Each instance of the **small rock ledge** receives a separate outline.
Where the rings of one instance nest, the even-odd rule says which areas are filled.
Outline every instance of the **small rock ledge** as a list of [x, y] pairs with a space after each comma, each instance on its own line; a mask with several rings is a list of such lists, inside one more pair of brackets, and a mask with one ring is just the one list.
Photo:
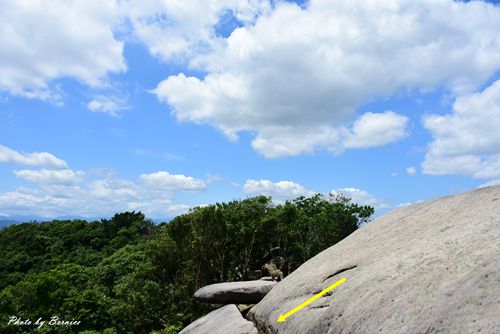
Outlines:
[[201, 302], [215, 304], [255, 304], [262, 300], [265, 295], [273, 288], [276, 282], [263, 280], [257, 280], [253, 281], [243, 281], [213, 284], [204, 287], [195, 292], [194, 297]]

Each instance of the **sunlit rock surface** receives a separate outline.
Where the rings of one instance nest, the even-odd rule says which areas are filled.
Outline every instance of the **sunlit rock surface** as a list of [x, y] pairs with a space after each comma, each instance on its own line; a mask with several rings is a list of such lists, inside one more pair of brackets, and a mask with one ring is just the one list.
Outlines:
[[[385, 215], [363, 227], [339, 243], [312, 258], [278, 284], [249, 312], [248, 317], [253, 320], [261, 333], [319, 333], [391, 333], [500, 333], [500, 186], [495, 186], [404, 207]], [[330, 293], [287, 318], [285, 322], [277, 322], [278, 316], [287, 312], [343, 277], [346, 281]]]
[[179, 334], [258, 334], [257, 330], [252, 322], [248, 321], [243, 318], [236, 305], [227, 305], [211, 312], [203, 317], [198, 319], [182, 330]]

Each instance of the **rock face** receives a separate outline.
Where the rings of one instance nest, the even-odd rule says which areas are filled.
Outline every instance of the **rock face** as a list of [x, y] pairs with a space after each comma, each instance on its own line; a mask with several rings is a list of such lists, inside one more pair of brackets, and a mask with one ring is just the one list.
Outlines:
[[209, 285], [202, 288], [195, 292], [194, 297], [202, 302], [217, 304], [254, 304], [262, 300], [263, 297], [273, 288], [276, 283], [271, 281], [259, 280], [247, 281], [223, 283]]
[[252, 322], [248, 321], [243, 318], [236, 305], [227, 305], [211, 312], [203, 317], [198, 319], [182, 330], [179, 334], [206, 334], [210, 333], [215, 334], [258, 334], [257, 330]]
[[[369, 223], [339, 243], [309, 260], [281, 282], [258, 304], [247, 315], [262, 333], [331, 333], [500, 333], [500, 185], [418, 204], [399, 209]], [[279, 317], [343, 277], [347, 278], [345, 282], [329, 293], [287, 318], [285, 322], [276, 322]]]

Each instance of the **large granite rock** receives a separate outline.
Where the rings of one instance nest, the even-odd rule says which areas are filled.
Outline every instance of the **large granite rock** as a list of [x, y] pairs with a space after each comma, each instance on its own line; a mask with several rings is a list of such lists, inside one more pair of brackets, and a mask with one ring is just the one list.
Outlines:
[[[347, 333], [500, 333], [500, 186], [495, 186], [417, 204], [399, 209], [369, 223], [336, 245], [324, 251], [308, 261], [281, 282], [259, 303], [250, 310], [246, 318], [252, 319], [261, 333], [316, 333], [320, 334]], [[285, 322], [277, 322], [277, 318], [343, 277], [347, 280], [331, 292], [287, 318]]]
[[248, 321], [243, 318], [236, 305], [226, 305], [198, 319], [183, 329], [179, 334], [258, 334], [257, 330], [252, 322]]
[[253, 304], [259, 302], [276, 284], [277, 282], [261, 280], [257, 280], [253, 281], [243, 281], [213, 284], [204, 287], [195, 292], [194, 297], [200, 301], [208, 303], [219, 304]]

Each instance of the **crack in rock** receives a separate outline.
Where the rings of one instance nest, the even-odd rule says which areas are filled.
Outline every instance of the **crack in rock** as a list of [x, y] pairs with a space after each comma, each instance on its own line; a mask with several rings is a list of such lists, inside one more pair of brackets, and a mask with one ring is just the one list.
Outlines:
[[321, 305], [311, 306], [310, 309], [317, 309], [329, 307], [331, 306], [328, 304], [323, 304]]
[[357, 267], [357, 265], [353, 265], [353, 266], [348, 267], [338, 270], [332, 274], [327, 276], [327, 277], [322, 280], [322, 282], [324, 282], [330, 278], [331, 278], [343, 272], [353, 269]]

